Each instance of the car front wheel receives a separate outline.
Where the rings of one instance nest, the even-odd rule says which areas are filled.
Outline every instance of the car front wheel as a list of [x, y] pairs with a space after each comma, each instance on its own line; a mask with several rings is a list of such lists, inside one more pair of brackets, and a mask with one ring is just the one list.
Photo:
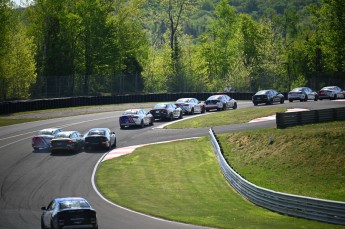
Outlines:
[[237, 103], [234, 103], [233, 108], [233, 109], [237, 109]]

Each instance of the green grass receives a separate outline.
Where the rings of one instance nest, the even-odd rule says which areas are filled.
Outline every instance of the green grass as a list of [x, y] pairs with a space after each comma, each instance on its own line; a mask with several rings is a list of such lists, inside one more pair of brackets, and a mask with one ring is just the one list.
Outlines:
[[331, 122], [288, 128], [283, 130], [279, 129], [269, 129], [223, 134], [218, 136], [224, 151], [228, 162], [237, 171], [248, 180], [260, 186], [278, 191], [294, 194], [341, 201], [345, 201], [345, 122]]
[[[256, 206], [244, 199], [231, 188], [222, 175], [211, 147], [208, 136], [203, 138], [142, 147], [137, 149], [131, 154], [102, 162], [96, 174], [96, 183], [102, 194], [115, 203], [141, 212], [175, 221], [220, 228], [341, 228], [343, 227], [313, 221], [281, 215]], [[224, 134], [221, 139], [229, 139]], [[254, 144], [258, 147], [259, 143], [254, 140]], [[273, 174], [279, 169], [270, 170]], [[322, 178], [325, 186], [327, 186], [326, 181]], [[338, 185], [344, 185], [343, 181]]]
[[[165, 127], [165, 128], [169, 129], [192, 128], [196, 128], [217, 126], [233, 124], [238, 124], [248, 122], [256, 118], [264, 117], [268, 116], [273, 115], [278, 112], [285, 112], [288, 108], [282, 108], [279, 107], [275, 108], [246, 108], [233, 110], [229, 110], [216, 112], [209, 112], [204, 115], [200, 116], [174, 123]], [[188, 117], [187, 115], [183, 117]]]
[[23, 119], [16, 119], [4, 118], [0, 118], [0, 127], [3, 126], [7, 126], [17, 124], [24, 123], [28, 122], [42, 120], [37, 118]]

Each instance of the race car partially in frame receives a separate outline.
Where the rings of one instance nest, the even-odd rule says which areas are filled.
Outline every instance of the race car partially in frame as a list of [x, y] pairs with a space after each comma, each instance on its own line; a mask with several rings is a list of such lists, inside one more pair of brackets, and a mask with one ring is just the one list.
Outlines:
[[119, 118], [119, 122], [121, 130], [122, 129], [126, 127], [133, 126], [138, 126], [142, 128], [146, 125], [153, 125], [154, 123], [154, 118], [152, 114], [144, 109], [130, 109], [123, 112], [123, 113]]
[[199, 101], [195, 98], [179, 98], [175, 103], [175, 105], [181, 108], [184, 114], [188, 114], [192, 115], [195, 113], [205, 113], [206, 110], [205, 105], [204, 103]]
[[335, 86], [328, 86], [324, 87], [318, 92], [319, 100], [325, 99], [329, 99], [334, 100], [341, 98], [341, 99], [345, 98], [345, 91], [340, 88], [341, 87]]
[[50, 141], [59, 133], [64, 131], [60, 128], [47, 128], [39, 131], [38, 131], [37, 135], [33, 136], [32, 139], [32, 146], [35, 151], [39, 150], [40, 149], [50, 149], [51, 147]]

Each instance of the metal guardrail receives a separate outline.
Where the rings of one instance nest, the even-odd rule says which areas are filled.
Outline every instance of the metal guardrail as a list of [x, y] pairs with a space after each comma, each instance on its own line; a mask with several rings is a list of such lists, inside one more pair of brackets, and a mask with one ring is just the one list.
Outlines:
[[260, 187], [242, 178], [227, 162], [223, 156], [221, 148], [212, 129], [210, 129], [209, 132], [212, 146], [216, 155], [223, 174], [228, 182], [234, 189], [251, 202], [257, 205], [268, 209], [277, 212], [288, 215], [336, 224], [345, 225], [345, 202], [326, 200], [302, 196], [294, 195], [278, 192]]
[[326, 109], [316, 110], [297, 112], [280, 113], [276, 113], [276, 122], [277, 128], [287, 128], [285, 127], [300, 125], [314, 123], [332, 121], [336, 121], [345, 120], [345, 107], [341, 107], [343, 108], [336, 108]]

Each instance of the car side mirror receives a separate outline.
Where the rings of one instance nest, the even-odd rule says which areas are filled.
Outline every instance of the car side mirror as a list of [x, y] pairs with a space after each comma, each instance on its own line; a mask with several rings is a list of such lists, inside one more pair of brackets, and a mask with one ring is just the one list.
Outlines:
[[112, 132], [112, 134], [115, 134], [115, 132]]
[[48, 209], [45, 207], [41, 207], [41, 210], [46, 211]]

